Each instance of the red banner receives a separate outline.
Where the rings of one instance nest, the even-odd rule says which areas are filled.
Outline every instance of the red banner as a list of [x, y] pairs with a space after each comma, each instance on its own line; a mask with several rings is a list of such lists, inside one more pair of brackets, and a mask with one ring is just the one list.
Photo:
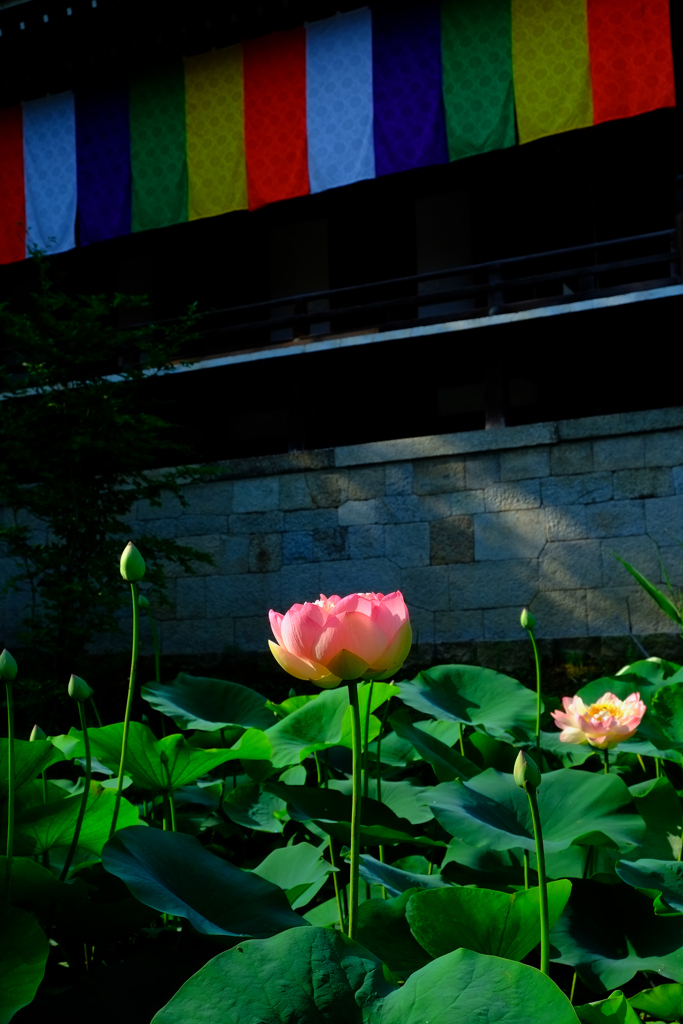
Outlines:
[[25, 258], [25, 206], [22, 114], [20, 105], [8, 108], [0, 109], [0, 264], [10, 263]]

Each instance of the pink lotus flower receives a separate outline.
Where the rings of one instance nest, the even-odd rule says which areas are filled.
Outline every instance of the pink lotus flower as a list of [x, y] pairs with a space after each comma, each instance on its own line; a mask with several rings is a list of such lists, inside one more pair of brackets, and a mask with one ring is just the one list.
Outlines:
[[285, 615], [271, 610], [269, 614], [271, 626], [278, 644], [268, 641], [273, 655], [284, 670], [297, 678], [311, 681], [324, 688], [333, 688], [343, 680], [366, 679], [380, 680], [392, 677], [407, 657], [412, 641], [412, 634], [407, 607], [400, 592], [387, 595], [373, 593], [326, 597], [322, 594], [319, 601], [293, 605]]
[[646, 711], [646, 705], [641, 701], [639, 692], [632, 693], [623, 701], [610, 692], [606, 692], [599, 700], [587, 707], [579, 696], [563, 698], [564, 711], [553, 711], [552, 715], [558, 728], [562, 729], [560, 740], [564, 742], [581, 744], [586, 743], [604, 750], [613, 748], [620, 742], [634, 735]]

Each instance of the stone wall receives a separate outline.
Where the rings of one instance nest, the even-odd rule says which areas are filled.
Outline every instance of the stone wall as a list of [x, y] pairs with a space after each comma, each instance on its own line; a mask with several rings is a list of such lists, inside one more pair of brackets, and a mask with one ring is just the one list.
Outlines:
[[230, 648], [263, 651], [270, 634], [267, 614], [270, 607], [283, 612], [292, 604], [334, 593], [402, 590], [410, 611], [418, 645], [520, 639], [519, 613], [528, 604], [536, 616], [538, 638], [602, 637], [676, 632], [675, 624], [657, 609], [613, 556], [618, 553], [654, 581], [661, 581], [660, 554], [674, 584], [683, 582], [683, 408], [676, 408], [392, 441], [222, 463], [214, 481], [186, 487], [187, 508], [171, 497], [158, 509], [138, 502], [133, 525], [137, 535], [146, 531], [181, 539], [213, 555], [214, 566], [200, 566], [198, 576], [175, 575], [170, 584], [171, 608], [157, 609], [164, 655], [221, 653]]

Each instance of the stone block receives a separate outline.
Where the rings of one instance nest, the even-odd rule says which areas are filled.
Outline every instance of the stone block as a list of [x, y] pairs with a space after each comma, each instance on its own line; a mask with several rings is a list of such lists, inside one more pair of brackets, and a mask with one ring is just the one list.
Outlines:
[[253, 573], [270, 573], [279, 571], [283, 563], [283, 550], [282, 533], [258, 533], [249, 535], [249, 571]]
[[[221, 538], [218, 533], [205, 536], [194, 536], [183, 541], [185, 545], [210, 556], [213, 561], [209, 563], [194, 561], [192, 565], [192, 572], [196, 575], [208, 576], [218, 573], [218, 567], [221, 551]], [[175, 562], [166, 562], [165, 569], [168, 577], [183, 577], [187, 575], [184, 569]]]
[[136, 504], [136, 518], [144, 520], [162, 518], [170, 518], [181, 515], [183, 511], [183, 507], [178, 497], [170, 492], [166, 491], [161, 494], [159, 498], [159, 504], [152, 504], [148, 501], [144, 500], [138, 500]]
[[541, 509], [490, 513], [474, 516], [475, 555], [476, 561], [522, 559], [537, 558], [546, 543], [545, 511]]
[[601, 541], [601, 548], [604, 586], [609, 587], [627, 587], [634, 584], [634, 579], [614, 555], [618, 555], [643, 574], [646, 578], [655, 583], [661, 579], [661, 569], [657, 546], [648, 536], [613, 537]]
[[283, 544], [282, 552], [284, 565], [301, 562], [309, 562], [313, 560], [313, 532], [291, 532], [282, 534]]
[[156, 622], [171, 620], [176, 618], [176, 602], [177, 584], [179, 580], [171, 578], [166, 580], [166, 597], [167, 603], [163, 602], [161, 593], [155, 590], [150, 590], [146, 595], [150, 603], [150, 609]]
[[306, 473], [306, 481], [315, 508], [337, 508], [348, 499], [348, 472], [344, 470], [339, 470], [331, 472], [323, 471]]
[[263, 615], [267, 617], [270, 608], [277, 609], [280, 602], [280, 575], [276, 573], [248, 573], [229, 576], [218, 576], [207, 579], [206, 596], [207, 618], [231, 617], [249, 615]]
[[[321, 594], [320, 575], [320, 563], [285, 565], [280, 573], [280, 604], [273, 606], [275, 610], [284, 613], [294, 604], [301, 604], [318, 600]], [[330, 596], [331, 592], [325, 596]]]
[[252, 616], [236, 617], [234, 621], [234, 640], [235, 646], [244, 651], [256, 651], [261, 652], [268, 651], [268, 640], [274, 640], [268, 617], [262, 616]]
[[417, 607], [410, 608], [411, 625], [413, 637], [413, 648], [427, 644], [433, 644], [435, 641], [435, 613], [432, 611]]
[[601, 587], [603, 583], [603, 572], [600, 541], [595, 540], [577, 540], [548, 543], [539, 558], [539, 583], [541, 591], [575, 590], [591, 587]]
[[645, 449], [643, 436], [637, 435], [627, 435], [627, 436], [596, 439], [593, 443], [593, 450], [594, 468], [596, 472], [639, 468], [645, 466]]
[[339, 525], [337, 509], [315, 509], [313, 510], [303, 510], [284, 513], [283, 528], [285, 532], [310, 532], [320, 529], [332, 529]]
[[484, 490], [476, 490], [459, 492], [451, 495], [451, 513], [454, 515], [462, 515], [478, 513], [482, 513], [485, 511]]
[[306, 477], [302, 472], [289, 475], [285, 475], [280, 478], [279, 496], [280, 508], [286, 511], [290, 511], [302, 509], [311, 509], [315, 507], [307, 484]]
[[501, 481], [513, 481], [544, 477], [550, 474], [550, 449], [546, 447], [533, 448], [514, 450], [501, 453], [500, 462]]
[[[587, 525], [590, 536], [599, 538], [608, 537], [618, 537], [641, 534], [645, 533], [645, 510], [643, 501], [629, 500], [592, 505], [587, 508]], [[658, 500], [671, 500], [669, 499], [654, 499]]]
[[433, 611], [444, 611], [449, 609], [449, 601], [448, 566], [434, 566], [410, 568], [403, 570], [403, 583], [402, 590], [404, 598], [409, 609], [413, 606]]
[[500, 458], [498, 454], [469, 455], [466, 460], [466, 490], [478, 490], [500, 481]]
[[420, 520], [426, 522], [450, 517], [453, 513], [453, 508], [454, 502], [461, 496], [465, 497], [468, 493], [464, 491], [453, 494], [438, 494], [419, 496], [417, 500]]
[[313, 557], [315, 561], [324, 562], [348, 558], [348, 549], [346, 527], [335, 527], [334, 528], [314, 531], [313, 536]]
[[683, 494], [683, 466], [675, 466], [672, 470], [672, 477], [675, 494], [679, 495]]
[[200, 655], [221, 653], [234, 644], [234, 630], [232, 618], [222, 618], [175, 621], [163, 622], [161, 630], [161, 649], [163, 655]]
[[385, 552], [387, 557], [400, 567], [426, 566], [430, 564], [430, 524], [420, 522], [385, 526]]
[[633, 627], [633, 621], [629, 605], [636, 595], [637, 587], [614, 587], [592, 590], [587, 593], [588, 627], [589, 636], [613, 636], [627, 635], [629, 631], [629, 616]]
[[683, 430], [677, 429], [648, 434], [645, 437], [645, 465], [652, 467], [662, 467], [680, 465], [683, 461]]
[[423, 519], [421, 501], [416, 495], [399, 495], [397, 496], [389, 496], [377, 501], [377, 514], [376, 523], [397, 523], [418, 522]]
[[515, 604], [521, 614], [521, 609], [532, 601], [538, 591], [538, 563], [536, 559], [511, 559], [506, 561], [478, 562], [449, 566], [450, 606], [451, 610], [492, 608]]
[[549, 542], [575, 540], [588, 537], [588, 531], [586, 521], [586, 506], [581, 504], [545, 508], [546, 515], [547, 537]]
[[669, 468], [645, 468], [616, 471], [614, 475], [614, 500], [662, 497], [674, 494], [673, 476]]
[[644, 433], [669, 429], [683, 425], [683, 410], [679, 407], [660, 409], [602, 415], [562, 421], [558, 425], [560, 439], [567, 440]]
[[613, 473], [585, 473], [574, 476], [568, 475], [561, 477], [553, 477], [543, 480], [541, 485], [543, 504], [552, 506], [595, 503], [609, 501], [613, 496]]
[[683, 494], [668, 497], [645, 500], [646, 533], [661, 545], [670, 545], [677, 541], [683, 541]]
[[237, 480], [233, 482], [233, 513], [249, 513], [273, 511], [279, 509], [279, 478], [275, 476]]
[[249, 568], [249, 534], [240, 535], [222, 535], [220, 542], [220, 553], [218, 559], [218, 575], [228, 575], [247, 572]]
[[637, 635], [660, 634], [680, 635], [680, 627], [659, 608], [646, 592], [641, 589], [628, 598], [628, 604], [631, 615], [631, 624], [633, 633]]
[[429, 556], [432, 564], [449, 564], [470, 562], [474, 561], [474, 529], [472, 516], [454, 516], [449, 518], [434, 521], [429, 524]]
[[181, 619], [203, 619], [206, 611], [205, 598], [205, 587], [206, 581], [204, 577], [194, 578], [190, 577], [177, 580], [176, 599], [176, 618]]
[[561, 590], [549, 590], [539, 593], [529, 606], [536, 619], [535, 636], [539, 638], [568, 638], [588, 635], [587, 592], [583, 589]]
[[484, 639], [490, 641], [519, 640], [524, 638], [524, 633], [520, 626], [520, 607], [516, 606], [490, 608], [483, 611], [483, 617]]
[[232, 481], [214, 480], [203, 483], [187, 485], [182, 491], [189, 505], [182, 514], [199, 515], [226, 515], [232, 512]]
[[381, 525], [369, 525], [365, 526], [352, 526], [347, 528], [348, 534], [349, 555], [350, 559], [381, 557], [385, 554], [385, 527]]
[[555, 475], [572, 475], [588, 473], [593, 471], [593, 447], [590, 441], [568, 442], [558, 444], [550, 450], [550, 474]]
[[225, 533], [227, 529], [227, 516], [195, 515], [184, 514], [175, 520], [177, 538], [184, 538], [215, 533]]
[[485, 507], [487, 512], [498, 512], [510, 510], [538, 508], [541, 503], [541, 489], [539, 480], [524, 480], [515, 482], [493, 484], [486, 488], [484, 492]]
[[[683, 548], [679, 545], [663, 546], [658, 550], [669, 582], [676, 594], [679, 589], [683, 589]], [[640, 570], [651, 580], [658, 580], [662, 581], [661, 589], [670, 596], [659, 559], [657, 559], [656, 576], [649, 576], [645, 570]], [[640, 569], [639, 565], [631, 562], [636, 568]]]
[[336, 594], [342, 596], [351, 593], [380, 592], [387, 594], [401, 588], [401, 572], [392, 561], [386, 558], [369, 558], [356, 560], [343, 560], [325, 563], [318, 563], [320, 567], [320, 590], [327, 595]]
[[[231, 534], [245, 534], [263, 532], [278, 532], [283, 530], [285, 521], [283, 513], [279, 511], [263, 512], [256, 512], [230, 515], [228, 520], [229, 530]], [[286, 517], [301, 515], [307, 513], [288, 513]]]
[[176, 526], [180, 519], [172, 518], [150, 519], [139, 521], [134, 524], [134, 538], [138, 538], [145, 535], [161, 539], [175, 539], [177, 534]]
[[480, 640], [484, 638], [484, 612], [480, 610], [460, 610], [456, 611], [442, 611], [434, 613], [435, 619], [434, 625], [435, 643], [448, 643], [471, 640]]
[[338, 519], [339, 525], [348, 526], [368, 525], [377, 523], [379, 502], [376, 498], [362, 501], [348, 501], [340, 506], [338, 510]]
[[465, 489], [465, 466], [464, 459], [446, 458], [419, 460], [414, 463], [413, 492], [419, 495], [439, 493], [450, 493]]
[[413, 492], [413, 462], [404, 462], [386, 465], [385, 493], [388, 495], [394, 495], [409, 494]]
[[383, 497], [385, 492], [385, 466], [368, 466], [350, 469], [348, 479], [348, 499], [353, 500], [366, 500]]

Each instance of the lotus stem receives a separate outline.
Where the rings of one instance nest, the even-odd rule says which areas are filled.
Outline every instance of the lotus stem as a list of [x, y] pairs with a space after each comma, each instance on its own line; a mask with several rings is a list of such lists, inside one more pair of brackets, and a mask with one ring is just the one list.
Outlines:
[[103, 722], [98, 710], [98, 709], [93, 697], [91, 695], [90, 700], [95, 717], [99, 728], [103, 728]]
[[132, 655], [128, 693], [124, 721], [121, 757], [113, 817], [110, 832], [110, 837], [114, 834], [116, 827], [123, 787], [125, 758], [126, 754], [134, 688], [139, 642], [139, 611], [136, 582], [131, 582], [133, 613]]
[[6, 874], [5, 884], [6, 902], [10, 903], [10, 893], [13, 850], [14, 823], [15, 809], [15, 779], [16, 769], [14, 753], [14, 715], [12, 685], [11, 681], [6, 678], [6, 688], [8, 727], [8, 817], [7, 821]]
[[366, 799], [369, 795], [369, 740], [370, 722], [374, 681], [370, 681], [365, 717], [365, 731], [363, 741], [363, 794]]
[[362, 743], [357, 681], [351, 680], [348, 684], [352, 731], [352, 780], [353, 784], [351, 834], [349, 909], [348, 937], [354, 939], [356, 935], [359, 897], [359, 869], [361, 806], [361, 769]]
[[539, 769], [541, 766], [540, 728], [541, 708], [541, 673], [540, 662], [537, 645], [535, 639], [532, 629], [528, 629], [528, 633], [533, 649], [535, 661], [536, 673], [536, 728], [535, 732], [537, 757]]
[[76, 824], [70, 846], [60, 876], [60, 881], [65, 881], [67, 876], [77, 848], [79, 836], [86, 810], [88, 798], [90, 792], [91, 766], [90, 744], [85, 713], [85, 701], [77, 701], [85, 751], [85, 784]]
[[609, 775], [609, 752], [606, 747], [604, 750], [604, 773]]
[[570, 994], [569, 999], [571, 1004], [573, 1005], [577, 976], [577, 973], [578, 972], [574, 971], [572, 981]]
[[[342, 934], [344, 929], [344, 918], [341, 893], [337, 876], [337, 871], [333, 871], [332, 874], [340, 927]], [[328, 836], [330, 862], [333, 868], [336, 868], [334, 853], [333, 841], [332, 836]]]
[[549, 913], [544, 849], [541, 824], [536, 793], [535, 789], [531, 786], [525, 786], [529, 801], [534, 832], [536, 849], [539, 890], [540, 894], [541, 958], [540, 971], [549, 977]]
[[167, 781], [167, 792], [169, 807], [171, 830], [176, 832], [175, 808], [170, 770], [169, 765], [168, 756], [165, 751], [161, 751], [160, 758]]
[[524, 882], [525, 888], [526, 891], [530, 888], [529, 881], [529, 851], [525, 849], [523, 852]]
[[464, 746], [463, 727], [461, 722], [458, 723], [459, 735], [459, 744], [461, 756], [465, 756], [464, 750]]

